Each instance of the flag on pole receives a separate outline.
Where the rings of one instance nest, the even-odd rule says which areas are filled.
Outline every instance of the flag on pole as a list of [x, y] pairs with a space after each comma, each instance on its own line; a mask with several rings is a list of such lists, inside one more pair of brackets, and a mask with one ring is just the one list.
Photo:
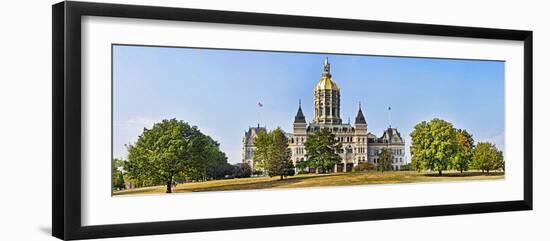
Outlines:
[[258, 107], [263, 107], [263, 104], [260, 102], [258, 102]]
[[389, 128], [391, 128], [391, 106], [388, 106], [388, 116]]

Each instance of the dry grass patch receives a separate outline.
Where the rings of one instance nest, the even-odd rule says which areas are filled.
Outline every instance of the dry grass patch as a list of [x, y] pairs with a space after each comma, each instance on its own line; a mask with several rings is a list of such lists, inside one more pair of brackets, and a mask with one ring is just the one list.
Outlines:
[[[308, 174], [289, 177], [283, 180], [279, 180], [279, 177], [259, 177], [218, 180], [203, 182], [196, 182], [179, 184], [173, 188], [173, 193], [190, 192], [220, 191], [286, 188], [337, 186], [360, 185], [385, 184], [431, 182], [465, 181], [476, 180], [489, 180], [504, 179], [504, 174], [500, 172], [487, 173], [473, 172], [467, 172], [463, 173], [455, 172], [448, 172], [441, 176], [430, 172], [401, 171], [379, 172], [374, 171], [372, 172], [362, 172], [322, 174]], [[167, 189], [163, 186], [140, 188], [113, 192], [113, 195], [136, 194], [162, 194]]]

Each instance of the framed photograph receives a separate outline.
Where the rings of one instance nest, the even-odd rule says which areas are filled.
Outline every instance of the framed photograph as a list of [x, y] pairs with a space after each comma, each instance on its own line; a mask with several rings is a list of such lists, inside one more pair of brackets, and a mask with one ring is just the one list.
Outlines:
[[59, 239], [80, 239], [345, 222], [525, 210], [532, 210], [532, 32], [528, 31], [284, 15], [161, 7], [77, 2], [68, 1], [53, 5], [53, 233]]

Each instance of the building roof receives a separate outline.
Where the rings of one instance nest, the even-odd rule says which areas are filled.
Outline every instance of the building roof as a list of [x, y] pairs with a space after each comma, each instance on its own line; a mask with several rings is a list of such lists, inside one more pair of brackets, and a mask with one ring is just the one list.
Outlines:
[[359, 104], [359, 109], [357, 115], [355, 119], [355, 123], [358, 124], [366, 124], [366, 120], [362, 112], [361, 108], [361, 104]]
[[404, 144], [405, 142], [396, 128], [391, 128], [386, 129], [383, 134], [382, 137], [379, 138], [375, 135], [369, 132], [367, 135], [368, 137], [368, 141], [369, 143], [378, 144], [376, 143], [383, 144]]
[[330, 77], [324, 76], [319, 80], [319, 81], [316, 86], [315, 90], [339, 90], [338, 86], [337, 85]]
[[261, 127], [258, 123], [258, 126], [256, 127], [249, 127], [249, 128], [246, 132], [245, 130], [245, 135], [244, 137], [245, 141], [252, 141], [255, 137], [260, 131], [266, 131], [266, 127]]
[[301, 102], [300, 100], [299, 107], [297, 113], [295, 117], [294, 123], [306, 123], [306, 120], [301, 107]]
[[389, 127], [389, 128], [385, 130], [380, 140], [385, 143], [404, 143], [404, 141], [397, 129]]

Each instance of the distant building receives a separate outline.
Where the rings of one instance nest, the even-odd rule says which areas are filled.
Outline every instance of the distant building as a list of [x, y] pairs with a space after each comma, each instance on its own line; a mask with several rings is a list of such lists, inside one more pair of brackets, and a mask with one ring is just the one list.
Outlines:
[[[293, 132], [287, 134], [289, 141], [289, 147], [292, 152], [292, 160], [295, 165], [298, 162], [306, 160], [305, 142], [310, 135], [322, 129], [327, 129], [331, 131], [342, 145], [343, 151], [340, 155], [343, 163], [335, 165], [334, 172], [350, 172], [355, 165], [364, 162], [369, 162], [377, 165], [382, 148], [388, 148], [392, 153], [392, 169], [399, 170], [401, 165], [405, 164], [405, 142], [396, 128], [389, 127], [380, 138], [368, 132], [368, 125], [360, 104], [353, 125], [348, 120], [348, 123], [343, 123], [340, 117], [340, 90], [330, 74], [330, 63], [325, 59], [322, 76], [315, 87], [314, 92], [313, 120], [308, 124], [300, 103], [293, 124]], [[251, 127], [245, 134], [243, 141], [243, 162], [248, 163], [254, 168], [253, 163], [254, 147], [253, 142], [255, 137], [260, 130], [266, 131], [265, 127], [261, 127]], [[312, 173], [316, 170], [308, 170]]]
[[243, 140], [243, 150], [242, 159], [243, 163], [247, 163], [251, 166], [252, 170], [254, 170], [254, 166], [253, 157], [255, 150], [254, 144], [254, 139], [260, 131], [266, 131], [266, 127], [260, 127], [259, 123], [257, 127], [250, 127], [245, 133]]

